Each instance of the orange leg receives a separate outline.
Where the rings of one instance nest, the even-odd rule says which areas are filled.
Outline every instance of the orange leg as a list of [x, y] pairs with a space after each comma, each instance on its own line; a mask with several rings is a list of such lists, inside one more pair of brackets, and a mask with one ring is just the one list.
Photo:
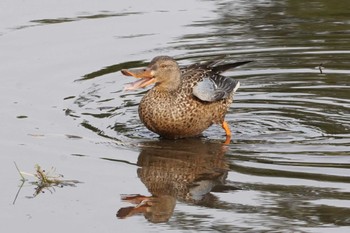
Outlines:
[[224, 144], [229, 144], [231, 140], [231, 132], [228, 124], [225, 120], [224, 122], [223, 120], [222, 127], [225, 131], [226, 135], [226, 142], [225, 140]]

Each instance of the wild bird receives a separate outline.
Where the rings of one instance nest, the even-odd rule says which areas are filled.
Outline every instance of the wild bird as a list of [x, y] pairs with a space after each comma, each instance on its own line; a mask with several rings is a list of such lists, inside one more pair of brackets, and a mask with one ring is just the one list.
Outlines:
[[224, 119], [227, 111], [233, 100], [234, 94], [239, 87], [240, 83], [234, 79], [219, 75], [223, 72], [252, 61], [246, 61], [223, 64], [224, 60], [222, 58], [202, 63], [197, 63], [184, 67], [180, 67], [173, 57], [165, 56], [156, 56], [145, 69], [139, 70], [120, 70], [124, 75], [139, 78], [139, 80], [128, 85], [125, 90], [133, 90], [155, 84], [154, 87], [145, 94], [140, 103], [138, 108], [139, 116], [144, 125], [150, 130], [165, 138], [176, 139], [181, 138], [198, 136], [213, 124], [220, 124], [225, 131], [226, 135], [226, 139], [225, 143], [229, 143], [231, 139], [231, 132], [228, 124]]

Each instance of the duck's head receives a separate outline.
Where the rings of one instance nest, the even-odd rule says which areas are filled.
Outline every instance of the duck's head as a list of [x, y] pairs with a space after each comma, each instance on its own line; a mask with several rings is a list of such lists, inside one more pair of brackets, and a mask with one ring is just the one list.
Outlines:
[[132, 90], [148, 86], [149, 85], [155, 83], [158, 89], [169, 90], [176, 89], [182, 80], [180, 78], [181, 74], [180, 69], [176, 61], [172, 58], [168, 56], [159, 56], [154, 58], [146, 68], [139, 71], [130, 71], [124, 69], [120, 71], [127, 76], [132, 76], [136, 78], [140, 78], [141, 79], [130, 84], [124, 89], [128, 90]]

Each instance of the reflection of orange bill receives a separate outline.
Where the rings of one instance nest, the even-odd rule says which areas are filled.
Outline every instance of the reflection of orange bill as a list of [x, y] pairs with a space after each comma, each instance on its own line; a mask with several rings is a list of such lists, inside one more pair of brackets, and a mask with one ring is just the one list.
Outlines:
[[147, 208], [151, 206], [150, 205], [148, 202], [151, 198], [152, 197], [149, 197], [137, 194], [133, 194], [135, 195], [122, 195], [121, 198], [122, 200], [136, 205], [135, 207], [131, 206], [122, 208], [119, 209], [116, 215], [119, 218], [124, 218], [132, 216], [138, 213], [143, 213], [147, 212]]
[[147, 210], [147, 206], [135, 207], [130, 206], [132, 207], [127, 207], [121, 208], [119, 209], [116, 215], [117, 217], [122, 219], [128, 217], [132, 216], [139, 213], [145, 213]]
[[137, 194], [133, 195], [122, 195], [121, 200], [134, 204], [139, 204], [144, 201], [149, 199], [149, 197]]

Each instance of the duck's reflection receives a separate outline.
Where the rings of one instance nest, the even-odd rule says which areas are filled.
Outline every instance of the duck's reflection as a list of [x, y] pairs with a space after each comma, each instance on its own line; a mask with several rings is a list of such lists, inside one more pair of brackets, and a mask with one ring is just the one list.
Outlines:
[[216, 186], [223, 185], [227, 176], [228, 168], [224, 155], [227, 147], [221, 143], [208, 142], [197, 138], [196, 139], [172, 140], [161, 140], [154, 142], [146, 142], [142, 144], [140, 153], [137, 164], [140, 167], [137, 171], [138, 176], [148, 189], [152, 196], [134, 195], [123, 195], [122, 200], [129, 202], [135, 205], [119, 209], [117, 216], [119, 218], [125, 218], [136, 214], [143, 213], [146, 219], [152, 222], [165, 222], [169, 220], [173, 213], [175, 206], [177, 200], [185, 202], [208, 206], [215, 200], [215, 196], [209, 192]]

